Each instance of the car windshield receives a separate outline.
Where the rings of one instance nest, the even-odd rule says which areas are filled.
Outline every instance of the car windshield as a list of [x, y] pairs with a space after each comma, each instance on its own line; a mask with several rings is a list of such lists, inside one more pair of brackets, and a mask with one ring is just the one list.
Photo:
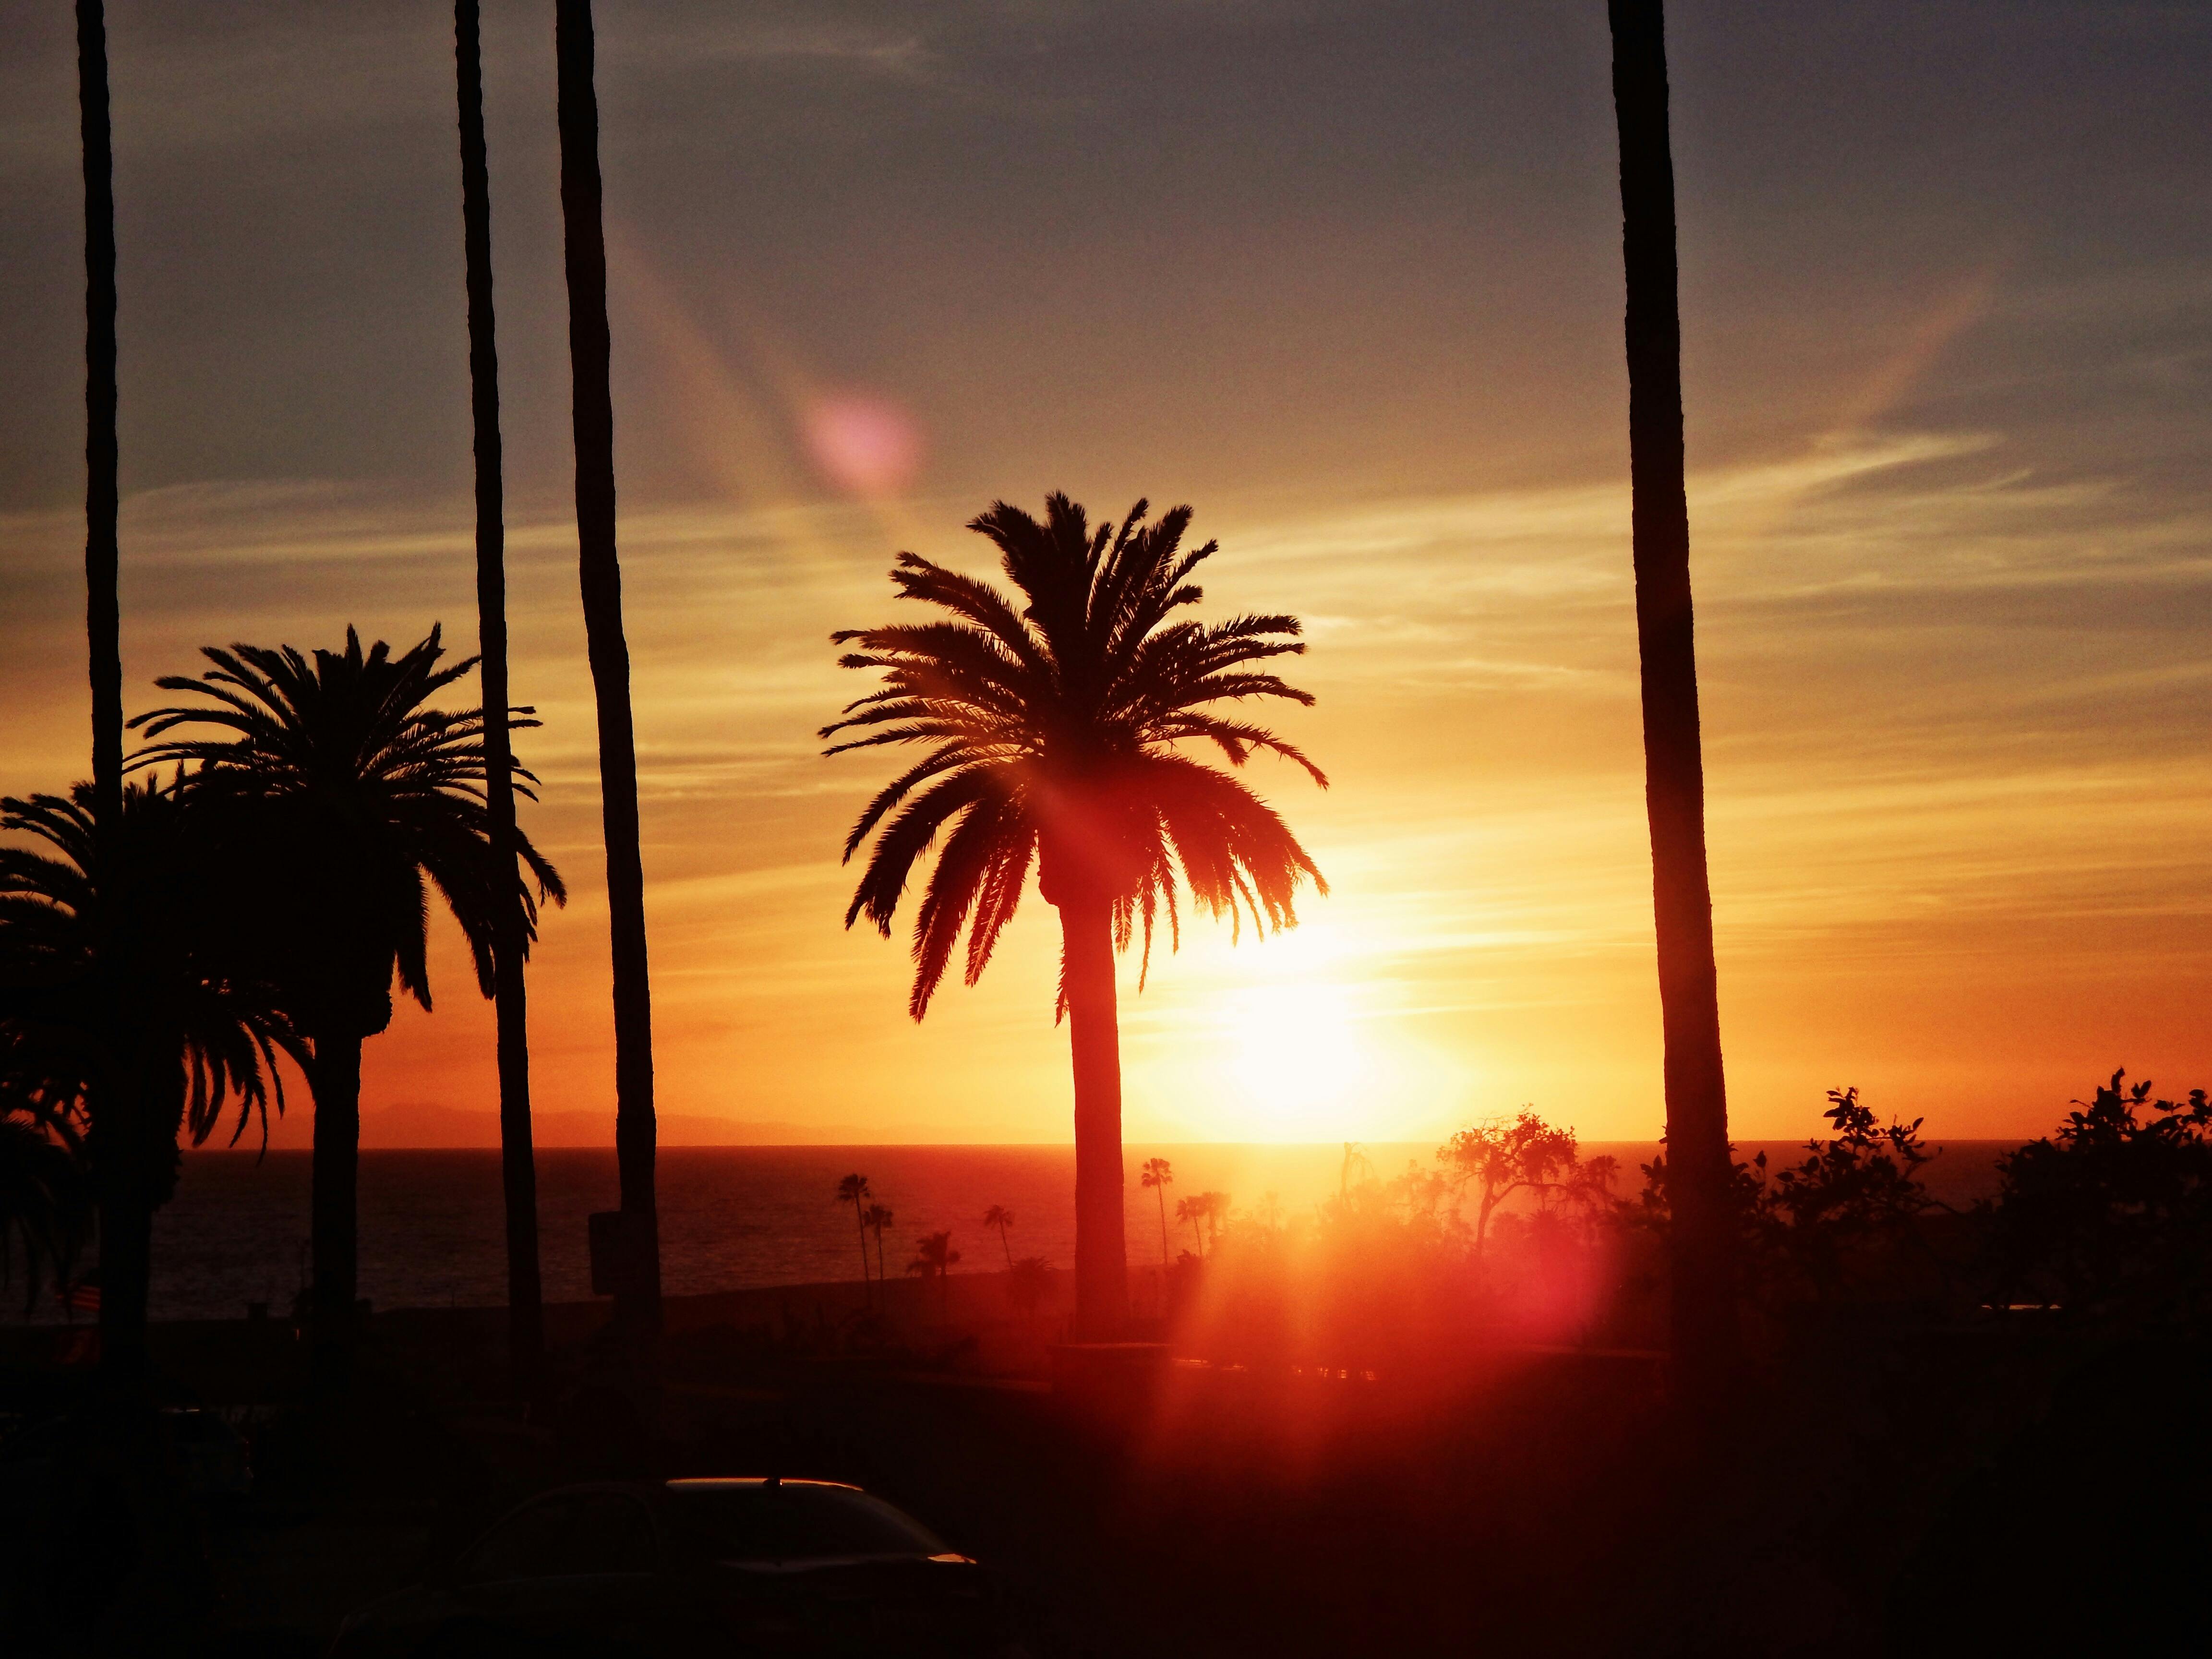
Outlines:
[[946, 1553], [946, 1546], [891, 1506], [853, 1488], [810, 1482], [786, 1481], [671, 1487], [671, 1516], [692, 1548], [716, 1560], [762, 1564], [866, 1558], [929, 1556]]

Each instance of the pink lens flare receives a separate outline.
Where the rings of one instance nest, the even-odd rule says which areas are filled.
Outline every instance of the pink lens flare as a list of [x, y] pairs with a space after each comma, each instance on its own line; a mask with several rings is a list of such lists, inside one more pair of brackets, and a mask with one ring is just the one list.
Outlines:
[[886, 398], [866, 393], [836, 393], [811, 399], [805, 409], [801, 425], [809, 454], [824, 480], [845, 494], [867, 498], [895, 496], [907, 490], [919, 473], [922, 451], [921, 434], [913, 420], [902, 408]]

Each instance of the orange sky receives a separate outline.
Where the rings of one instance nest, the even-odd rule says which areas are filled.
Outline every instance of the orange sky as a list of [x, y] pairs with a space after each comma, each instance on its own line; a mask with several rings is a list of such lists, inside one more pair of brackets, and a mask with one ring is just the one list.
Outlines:
[[[1222, 544], [1208, 609], [1285, 609], [1306, 619], [1312, 649], [1294, 676], [1322, 700], [1285, 729], [1332, 774], [1328, 794], [1261, 764], [1255, 781], [1305, 837], [1334, 891], [1292, 935], [1232, 948], [1210, 928], [1124, 994], [1124, 1052], [1133, 1139], [1419, 1140], [1526, 1101], [1597, 1139], [1655, 1134], [1661, 1114], [1629, 583], [1602, 9], [1550, 36], [1487, 13], [1498, 63], [1455, 8], [1390, 10], [1390, 27], [1358, 30], [1326, 7], [1295, 29], [1077, 9], [1022, 47], [1055, 63], [1137, 53], [1172, 38], [1177, 87], [1139, 95], [1142, 132], [1069, 95], [978, 101], [1008, 45], [962, 10], [602, 8], [623, 544], [635, 668], [662, 1109], [676, 1138], [1059, 1139], [1067, 1136], [1065, 1036], [1051, 1023], [1056, 927], [1034, 894], [982, 986], [905, 1018], [903, 948], [839, 924], [841, 835], [885, 763], [821, 760], [811, 732], [860, 688], [833, 666], [831, 629], [889, 615], [890, 556], [907, 547], [981, 569], [963, 521], [998, 494], [1035, 507], [1045, 489], [1117, 514], [1137, 495], [1190, 502]], [[1809, 1130], [1829, 1086], [1960, 1137], [2045, 1128], [2068, 1097], [2119, 1063], [2182, 1088], [2211, 1079], [2206, 655], [2212, 642], [2212, 234], [2126, 185], [2090, 191], [2081, 176], [2133, 163], [2142, 190], [2203, 188], [2204, 95], [2146, 68], [2172, 44], [2134, 38], [2136, 127], [2091, 149], [2059, 65], [2081, 41], [1989, 21], [1986, 73], [1940, 89], [1899, 78], [1873, 39], [1676, 9], [1694, 575], [1699, 604], [1723, 1019], [1738, 1133], [1751, 1139]], [[150, 7], [113, 6], [123, 271], [127, 701], [204, 642], [474, 636], [456, 216], [437, 7], [392, 5], [317, 32], [278, 8], [190, 39]], [[514, 484], [511, 541], [516, 696], [538, 706], [525, 757], [547, 782], [528, 824], [576, 895], [550, 919], [531, 986], [538, 1103], [611, 1115], [611, 1074], [590, 691], [566, 515], [564, 382], [544, 48], [520, 8], [489, 7], [496, 246]], [[59, 33], [17, 42], [6, 337], [39, 422], [22, 423], [5, 481], [4, 787], [54, 787], [82, 770], [72, 109]], [[449, 939], [434, 1016], [404, 1012], [365, 1058], [365, 1104], [493, 1107], [489, 1013]], [[811, 444], [825, 398], [864, 394], [912, 424], [916, 464], [870, 499]], [[1881, 114], [1854, 155], [1820, 149], [1853, 111]], [[1775, 89], [1748, 71], [1784, 66], [1828, 100]], [[1975, 171], [1994, 133], [2009, 197]]]

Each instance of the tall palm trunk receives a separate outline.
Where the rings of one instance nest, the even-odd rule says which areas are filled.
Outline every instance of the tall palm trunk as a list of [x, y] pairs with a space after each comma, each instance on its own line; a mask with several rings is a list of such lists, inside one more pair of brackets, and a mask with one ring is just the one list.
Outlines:
[[87, 265], [87, 614], [93, 733], [93, 768], [99, 825], [112, 833], [121, 812], [123, 729], [118, 601], [118, 477], [116, 251], [106, 50], [102, 0], [79, 0], [76, 6]]
[[1693, 1398], [1708, 1395], [1735, 1353], [1734, 1243], [1727, 1205], [1729, 1154], [1705, 829], [1704, 789], [1685, 485], [1674, 210], [1662, 0], [1609, 0], [1624, 225], [1634, 562], [1658, 967], [1662, 1000], [1669, 1183], [1674, 1223], [1670, 1235], [1671, 1334], [1684, 1385]]
[[634, 734], [617, 552], [606, 280], [594, 77], [594, 37], [590, 0], [556, 0], [556, 43], [561, 177], [572, 365], [572, 406], [581, 591], [596, 702], [611, 941], [620, 1209], [626, 1214], [625, 1268], [616, 1297], [616, 1319], [638, 1336], [658, 1333], [660, 1318], [660, 1281], [654, 1187], [656, 1142], [649, 985]]
[[349, 1379], [352, 1329], [357, 1296], [358, 1263], [356, 1197], [359, 1156], [361, 1061], [363, 1039], [359, 1034], [316, 1034], [307, 1073], [314, 1103], [311, 1180], [311, 1244], [313, 1327], [313, 1364], [318, 1392], [325, 1395], [341, 1389]]
[[1118, 1050], [1117, 1006], [1110, 906], [1103, 901], [1068, 895], [1060, 903], [1073, 1077], [1076, 1160], [1076, 1330], [1086, 1340], [1112, 1340], [1121, 1334], [1127, 1312], [1124, 1229], [1121, 1072]]
[[[477, 585], [491, 856], [502, 884], [514, 879], [517, 861], [508, 710], [510, 702], [503, 548], [502, 458], [492, 272], [487, 156], [483, 114], [479, 14], [477, 0], [456, 0], [455, 31], [476, 487]], [[544, 1352], [541, 1273], [530, 1089], [522, 908], [519, 890], [498, 911], [493, 943], [497, 1060], [509, 1297], [508, 1340], [511, 1377], [518, 1392], [534, 1393], [539, 1380]]]
[[87, 1149], [98, 1217], [101, 1366], [112, 1377], [131, 1382], [144, 1376], [151, 1267], [152, 1216], [174, 1185], [176, 1149], [173, 1127], [163, 1136], [150, 1111], [144, 1066], [125, 1030], [122, 1042], [103, 1056], [95, 1082]]
[[[76, 0], [86, 262], [86, 605], [96, 835], [106, 851], [104, 885], [115, 882], [113, 853], [121, 822], [123, 722], [119, 641], [116, 241], [106, 44], [102, 0]], [[137, 1108], [137, 1084], [112, 1058], [125, 1046], [120, 994], [105, 963], [98, 965], [102, 985], [103, 1074], [95, 1080], [88, 1107], [106, 1125], [91, 1142], [99, 1220], [103, 1363], [118, 1371], [134, 1369], [143, 1352], [150, 1212], [138, 1200], [130, 1119]]]

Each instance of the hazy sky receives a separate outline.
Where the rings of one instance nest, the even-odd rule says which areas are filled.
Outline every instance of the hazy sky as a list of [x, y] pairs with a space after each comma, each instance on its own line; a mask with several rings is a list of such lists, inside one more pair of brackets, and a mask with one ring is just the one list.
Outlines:
[[[1285, 722], [1335, 785], [1255, 768], [1333, 882], [1294, 935], [1236, 947], [1201, 928], [1123, 1005], [1130, 1133], [1143, 1139], [1416, 1138], [1528, 1101], [1595, 1138], [1656, 1134], [1662, 1114], [1629, 581], [1618, 222], [1604, 5], [1115, 0], [1115, 3], [599, 5], [622, 529], [639, 727], [662, 1110], [863, 1138], [1065, 1139], [1066, 1038], [1051, 1025], [1055, 919], [1034, 895], [984, 984], [906, 1019], [904, 945], [842, 932], [842, 833], [889, 763], [817, 757], [812, 732], [849, 696], [825, 636], [891, 614], [885, 568], [902, 546], [983, 568], [973, 513], [1064, 487], [1102, 513], [1187, 500], [1221, 543], [1208, 605], [1302, 613], [1318, 708]], [[1741, 1134], [1800, 1133], [1839, 1085], [1954, 1135], [2037, 1131], [2116, 1064], [2180, 1088], [2212, 1081], [2212, 7], [2046, 1], [1675, 4], [1670, 6], [1692, 498], [1724, 1036]], [[469, 441], [450, 10], [434, 1], [169, 4], [110, 3], [118, 208], [126, 702], [217, 641], [474, 639]], [[519, 696], [546, 717], [524, 751], [548, 787], [526, 823], [576, 890], [547, 929], [532, 981], [537, 1098], [550, 1110], [612, 1112], [592, 720], [574, 580], [549, 3], [489, 3], [486, 46]], [[70, 8], [46, 0], [0, 18], [0, 788], [53, 788], [83, 773], [81, 206]], [[434, 1017], [404, 1012], [366, 1056], [367, 1104], [493, 1108], [490, 1018], [446, 939]]]

